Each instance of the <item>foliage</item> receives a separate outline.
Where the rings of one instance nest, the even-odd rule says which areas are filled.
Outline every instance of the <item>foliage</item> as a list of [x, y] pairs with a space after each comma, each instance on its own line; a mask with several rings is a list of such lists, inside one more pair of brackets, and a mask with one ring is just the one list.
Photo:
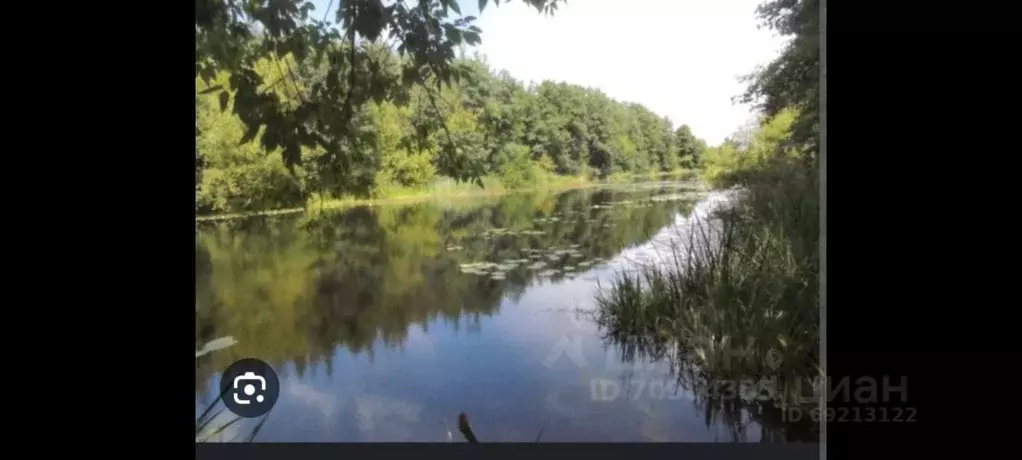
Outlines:
[[790, 141], [794, 145], [805, 148], [807, 161], [814, 162], [819, 144], [820, 57], [820, 15], [819, 0], [769, 0], [758, 6], [757, 13], [763, 24], [790, 40], [779, 57], [746, 78], [750, 85], [740, 98], [742, 102], [755, 103], [767, 117], [773, 117], [787, 108], [795, 108], [799, 114], [794, 121]]
[[[442, 157], [445, 143], [454, 145], [457, 156], [478, 166], [480, 177], [497, 177], [505, 189], [517, 189], [555, 181], [555, 176], [579, 177], [672, 172], [684, 164], [693, 165], [700, 157], [704, 143], [693, 136], [686, 126], [675, 132], [671, 121], [638, 104], [617, 102], [597, 90], [564, 83], [545, 82], [527, 87], [506, 73], [491, 70], [481, 57], [456, 60], [466, 78], [440, 89], [412, 86], [403, 96], [365, 103], [350, 120], [355, 133], [338, 143], [342, 154], [320, 147], [302, 148], [303, 163], [294, 167], [292, 176], [276, 156], [279, 150], [267, 151], [264, 146], [245, 137], [245, 124], [232, 112], [219, 111], [219, 93], [204, 93], [204, 83], [197, 79], [198, 152], [199, 156], [197, 202], [200, 212], [226, 213], [299, 206], [311, 197], [388, 197], [400, 190], [431, 188], [447, 179], [459, 179]], [[378, 60], [399, 63], [400, 56], [377, 49]], [[267, 76], [280, 75], [275, 65], [264, 65], [257, 69]], [[237, 100], [229, 97], [226, 107], [232, 110]], [[225, 73], [213, 85], [231, 78]], [[303, 93], [305, 86], [289, 85]]]
[[798, 157], [805, 151], [791, 145], [788, 141], [798, 114], [794, 109], [784, 109], [775, 116], [770, 118], [763, 117], [759, 128], [749, 133], [746, 140], [739, 142], [725, 142], [720, 146], [706, 149], [701, 162], [703, 167], [702, 176], [711, 183], [720, 187], [735, 184], [734, 175], [763, 168], [767, 163], [781, 157]]
[[703, 154], [707, 148], [706, 143], [700, 139], [697, 139], [692, 133], [690, 128], [686, 125], [682, 125], [673, 134], [674, 145], [676, 156], [680, 158], [680, 165], [690, 168], [700, 166]]
[[[628, 360], [668, 360], [681, 386], [697, 394], [720, 395], [733, 390], [726, 386], [736, 382], [758, 382], [765, 378], [776, 383], [777, 393], [767, 402], [747, 397], [707, 401], [708, 420], [713, 412], [724, 417], [740, 415], [743, 408], [756, 419], [779, 417], [778, 407], [803, 403], [803, 395], [789, 392], [806, 387], [819, 375], [818, 227], [818, 183], [814, 174], [806, 173], [799, 160], [775, 159], [754, 174], [745, 178], [743, 191], [730, 209], [723, 210], [712, 220], [695, 220], [695, 225], [673, 242], [668, 265], [645, 265], [636, 273], [624, 273], [598, 297], [597, 319], [608, 340], [617, 346]], [[796, 440], [812, 440], [814, 426], [795, 423], [787, 433]], [[781, 358], [777, 367], [764, 366], [768, 353]]]
[[[361, 109], [369, 102], [401, 97], [415, 84], [438, 89], [461, 78], [463, 69], [453, 64], [457, 47], [479, 43], [481, 30], [474, 25], [475, 17], [462, 17], [456, 0], [398, 0], [385, 5], [383, 0], [341, 0], [335, 11], [325, 10], [319, 20], [312, 14], [316, 6], [309, 0], [195, 0], [196, 77], [207, 85], [206, 92], [214, 95], [223, 111], [233, 99], [232, 111], [245, 126], [242, 144], [258, 137], [265, 151], [279, 152], [289, 170], [302, 163], [305, 149], [323, 149], [331, 164], [343, 174], [364, 152], [359, 151]], [[438, 159], [449, 172], [460, 178], [474, 177], [478, 171], [456, 153], [454, 145], [446, 142]], [[556, 10], [560, 0], [525, 0], [531, 5], [548, 14]], [[380, 60], [380, 50], [393, 47], [398, 61]], [[281, 75], [271, 78], [259, 67], [271, 62]], [[219, 74], [230, 74], [229, 81], [213, 84]], [[479, 5], [481, 11], [488, 3], [483, 0]]]

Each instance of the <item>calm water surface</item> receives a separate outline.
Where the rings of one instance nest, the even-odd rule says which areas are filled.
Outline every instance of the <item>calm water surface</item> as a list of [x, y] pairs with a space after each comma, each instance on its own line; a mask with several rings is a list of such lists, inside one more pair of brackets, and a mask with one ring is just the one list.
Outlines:
[[[618, 272], [657, 253], [658, 244], [707, 197], [688, 183], [660, 183], [551, 193], [521, 194], [486, 200], [360, 208], [317, 214], [200, 225], [196, 240], [197, 279], [196, 320], [197, 347], [217, 337], [232, 336], [238, 343], [197, 359], [196, 414], [216, 397], [219, 373], [236, 360], [250, 356], [271, 363], [281, 379], [280, 397], [255, 440], [319, 442], [356, 441], [448, 441], [448, 426], [455, 441], [462, 441], [456, 427], [458, 412], [467, 412], [481, 441], [534, 442], [542, 429], [542, 441], [760, 441], [766, 430], [748, 419], [742, 437], [707, 416], [697, 397], [676, 387], [664, 365], [625, 362], [584, 313], [593, 308], [593, 294]], [[220, 438], [244, 435], [255, 421], [232, 425]]]

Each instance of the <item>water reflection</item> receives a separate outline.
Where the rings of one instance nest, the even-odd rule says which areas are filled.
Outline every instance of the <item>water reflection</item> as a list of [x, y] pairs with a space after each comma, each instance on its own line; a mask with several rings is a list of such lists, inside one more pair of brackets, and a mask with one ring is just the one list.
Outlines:
[[[249, 356], [272, 363], [282, 380], [281, 396], [257, 439], [261, 441], [444, 441], [455, 428], [457, 412], [469, 412], [477, 435], [484, 441], [533, 441], [542, 428], [544, 441], [709, 441], [758, 440], [755, 434], [739, 440], [729, 437], [723, 423], [706, 421], [689, 392], [679, 391], [669, 365], [654, 363], [637, 370], [614, 350], [607, 351], [595, 324], [575, 312], [591, 308], [594, 290], [618, 268], [615, 257], [624, 249], [639, 246], [693, 208], [695, 201], [690, 184], [662, 184], [566, 192], [521, 194], [480, 202], [360, 208], [298, 217], [257, 219], [202, 225], [197, 233], [196, 348], [217, 337], [232, 336], [237, 344], [197, 358], [196, 409], [214, 400], [218, 373], [234, 361]], [[609, 399], [594, 389], [594, 382], [619, 381], [621, 394]]]

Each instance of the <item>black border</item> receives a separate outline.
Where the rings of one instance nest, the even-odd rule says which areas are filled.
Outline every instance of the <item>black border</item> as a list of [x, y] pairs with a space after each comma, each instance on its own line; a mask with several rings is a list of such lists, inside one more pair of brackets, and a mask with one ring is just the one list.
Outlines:
[[[19, 312], [39, 317], [19, 320], [10, 330], [47, 337], [17, 353], [28, 356], [36, 378], [31, 391], [17, 397], [35, 413], [56, 415], [41, 417], [64, 441], [45, 446], [54, 448], [103, 443], [106, 453], [138, 446], [177, 458], [187, 458], [194, 428], [194, 396], [164, 389], [194, 386], [194, 364], [184, 351], [195, 344], [186, 331], [194, 328], [194, 314], [187, 306], [194, 303], [194, 229], [193, 162], [188, 159], [194, 148], [194, 34], [194, 11], [183, 4], [171, 6], [146, 1], [120, 10], [93, 3], [71, 3], [19, 11], [23, 23], [37, 25], [35, 36], [17, 40], [36, 60], [17, 64], [20, 83], [11, 86], [9, 96], [24, 103], [13, 115], [21, 124], [10, 138], [25, 141], [18, 149], [24, 164], [6, 164], [9, 180], [26, 181], [16, 199], [42, 212], [23, 221], [31, 222], [12, 243], [13, 249], [34, 249], [23, 266], [15, 268], [27, 277], [10, 286], [38, 299], [20, 304]], [[75, 402], [53, 404], [56, 393], [73, 397]]]
[[[1013, 388], [1001, 365], [986, 368], [983, 355], [1002, 343], [995, 325], [977, 322], [969, 311], [981, 309], [1003, 314], [1014, 305], [964, 294], [981, 275], [960, 260], [972, 249], [997, 251], [1003, 234], [977, 236], [966, 228], [972, 212], [948, 201], [980, 201], [964, 182], [970, 171], [958, 169], [974, 156], [995, 154], [992, 150], [976, 151], [977, 136], [1008, 136], [977, 125], [993, 116], [956, 99], [961, 91], [985, 89], [974, 75], [977, 65], [952, 52], [976, 27], [992, 28], [989, 8], [983, 21], [970, 22], [963, 8], [948, 8], [949, 18], [937, 18], [935, 10], [894, 3], [873, 7], [847, 2], [828, 3], [828, 374], [835, 376], [908, 376], [908, 401], [898, 403], [919, 410], [916, 423], [834, 423], [827, 426], [827, 457], [857, 459], [880, 448], [920, 449], [938, 442], [991, 439], [998, 411]], [[53, 224], [59, 238], [81, 253], [72, 256], [60, 248], [50, 257], [76, 267], [73, 279], [44, 287], [43, 295], [59, 297], [59, 323], [49, 327], [62, 338], [64, 351], [99, 370], [82, 388], [104, 399], [63, 414], [82, 419], [105, 417], [111, 422], [77, 424], [71, 429], [95, 440], [113, 441], [186, 458], [194, 419], [187, 393], [162, 394], [151, 385], [154, 378], [167, 387], [188, 386], [187, 328], [195, 319], [186, 306], [194, 301], [194, 197], [189, 192], [193, 175], [190, 151], [193, 147], [193, 48], [187, 8], [142, 3], [111, 24], [108, 12], [89, 5], [62, 5], [59, 12], [64, 46], [75, 47], [96, 65], [65, 71], [67, 56], [53, 55], [50, 68], [36, 67], [35, 78], [57, 80], [69, 72], [82, 89], [51, 103], [69, 113], [57, 119], [68, 130], [39, 139], [64, 151], [68, 174], [56, 179], [88, 216]], [[313, 457], [319, 455], [376, 454], [391, 450], [430, 451], [446, 456], [489, 449], [488, 455], [521, 454], [525, 448], [566, 455], [593, 445], [499, 445], [499, 449], [453, 445], [255, 445], [196, 445], [196, 458]], [[769, 449], [816, 452], [817, 445], [753, 445], [601, 444], [593, 448], [606, 453], [720, 458], [724, 455], [770, 456]], [[124, 362], [135, 363], [134, 376], [123, 373]], [[833, 407], [851, 407], [838, 399]]]
[[[1002, 373], [1006, 349], [991, 345], [1002, 342], [988, 311], [1004, 303], [983, 299], [981, 277], [990, 276], [986, 266], [970, 259], [988, 251], [1006, 235], [992, 234], [979, 208], [987, 187], [968, 182], [985, 166], [967, 167], [975, 156], [989, 154], [976, 141], [992, 131], [981, 124], [990, 122], [974, 104], [984, 104], [983, 88], [990, 85], [990, 74], [979, 69], [967, 56], [950, 50], [990, 46], [969, 41], [970, 37], [989, 38], [977, 28], [994, 29], [989, 20], [971, 21], [969, 8], [939, 10], [894, 2], [871, 8], [854, 2], [828, 2], [828, 92], [827, 96], [828, 220], [827, 372], [830, 376], [906, 382], [905, 393], [870, 404], [837, 397], [829, 404], [837, 411], [864, 411], [866, 407], [915, 409], [914, 423], [832, 423], [827, 426], [827, 460], [862, 458], [883, 449], [909, 453], [936, 445], [992, 439], [1005, 402], [996, 396], [1006, 391], [1010, 377]], [[952, 32], [946, 25], [960, 25]]]

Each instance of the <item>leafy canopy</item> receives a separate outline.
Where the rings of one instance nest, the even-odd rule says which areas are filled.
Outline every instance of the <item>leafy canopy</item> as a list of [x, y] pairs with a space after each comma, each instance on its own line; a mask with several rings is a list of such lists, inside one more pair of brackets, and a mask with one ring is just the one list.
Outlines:
[[820, 72], [820, 45], [821, 37], [819, 0], [769, 0], [757, 7], [757, 14], [763, 25], [790, 39], [779, 57], [746, 78], [750, 86], [739, 99], [743, 102], [755, 104], [768, 118], [776, 116], [787, 108], [795, 109], [799, 114], [794, 121], [791, 134], [791, 146], [805, 147], [807, 152], [814, 152], [818, 149], [819, 127]]
[[[196, 77], [207, 83], [206, 93], [217, 92], [221, 111], [230, 107], [246, 127], [241, 143], [248, 143], [261, 133], [260, 141], [267, 151], [281, 150], [285, 166], [292, 168], [302, 162], [302, 147], [323, 149], [343, 167], [350, 148], [346, 138], [355, 134], [352, 123], [357, 113], [369, 101], [399, 100], [411, 85], [417, 84], [438, 89], [459, 79], [465, 71], [454, 64], [456, 48], [480, 43], [480, 29], [474, 25], [475, 17], [461, 15], [457, 0], [371, 0], [331, 0], [326, 11], [315, 15], [312, 1], [288, 0], [196, 0]], [[459, 179], [479, 178], [478, 169], [459, 154], [453, 142], [446, 142], [439, 166]], [[375, 60], [371, 44], [376, 43], [394, 51], [402, 58], [395, 68]], [[259, 62], [274, 61], [283, 77], [266, 83], [257, 70]], [[523, 0], [541, 13], [552, 14], [563, 0]], [[224, 71], [231, 76], [226, 85], [212, 83]], [[292, 59], [307, 64], [293, 69], [288, 62]], [[487, 0], [479, 0], [480, 12], [487, 6]], [[280, 85], [290, 97], [281, 97]]]

